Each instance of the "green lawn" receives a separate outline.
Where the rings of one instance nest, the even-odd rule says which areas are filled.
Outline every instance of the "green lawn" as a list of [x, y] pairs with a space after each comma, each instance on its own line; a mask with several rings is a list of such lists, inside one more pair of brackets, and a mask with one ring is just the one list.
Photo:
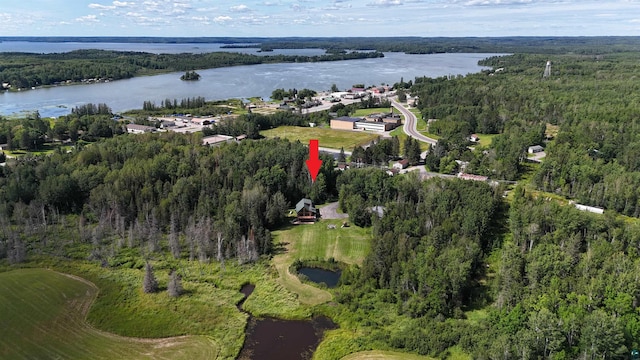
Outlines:
[[[378, 113], [387, 113], [389, 112], [389, 108], [385, 107], [383, 108], [374, 108], [362, 109], [358, 109], [350, 116], [355, 117], [363, 117], [371, 114]], [[396, 111], [397, 113], [397, 110], [393, 110]]]
[[477, 134], [477, 135], [479, 139], [478, 146], [484, 148], [485, 148], [489, 147], [492, 143], [493, 139], [497, 134]]
[[149, 339], [127, 338], [100, 331], [88, 325], [85, 321], [85, 317], [98, 292], [97, 288], [89, 282], [44, 269], [23, 269], [0, 273], [0, 324], [0, 359], [52, 359], [56, 358], [73, 359], [116, 359], [120, 358], [135, 359], [210, 359], [218, 356], [218, 349], [213, 340], [205, 336], [195, 336], [159, 339]]
[[[296, 258], [303, 260], [308, 259], [325, 259], [333, 258], [337, 261], [349, 264], [361, 264], [368, 252], [370, 247], [370, 241], [372, 237], [370, 228], [362, 228], [352, 225], [349, 227], [341, 228], [342, 220], [323, 220], [313, 224], [298, 225], [286, 230], [273, 232], [278, 242], [285, 242], [290, 244], [292, 252]], [[328, 229], [327, 225], [336, 225], [336, 229]]]
[[390, 351], [386, 351], [374, 350], [372, 351], [366, 351], [354, 353], [342, 358], [342, 360], [430, 360], [434, 359], [434, 358], [412, 354]]
[[[257, 285], [254, 291], [242, 307], [256, 316], [271, 316], [286, 319], [303, 319], [311, 316], [311, 310], [299, 301], [296, 294], [291, 292], [279, 283], [277, 273], [268, 258], [249, 265], [239, 265], [234, 261], [207, 264], [189, 260], [175, 260], [168, 256], [151, 260], [161, 289], [158, 293], [144, 294], [141, 289], [144, 260], [130, 249], [124, 249], [111, 261], [121, 263], [116, 267], [104, 268], [94, 263], [46, 258], [33, 258], [34, 263], [25, 265], [51, 268], [81, 277], [93, 283], [97, 288], [80, 290], [83, 294], [90, 290], [89, 299], [84, 305], [88, 325], [82, 322], [80, 330], [77, 325], [65, 331], [77, 334], [88, 332], [87, 341], [100, 342], [96, 334], [106, 334], [113, 338], [127, 340], [123, 336], [138, 338], [163, 338], [187, 335], [203, 335], [182, 340], [189, 349], [184, 357], [192, 359], [234, 359], [242, 347], [248, 315], [237, 310], [236, 303], [243, 297], [239, 290], [243, 284], [250, 283]], [[185, 294], [177, 298], [168, 297], [166, 290], [169, 269], [176, 269], [182, 277]], [[57, 282], [46, 279], [46, 287], [40, 286], [36, 288], [59, 293], [59, 297], [70, 296], [65, 283]], [[19, 291], [5, 290], [7, 276], [18, 272], [11, 271], [0, 274], [0, 297]], [[42, 326], [42, 320], [23, 316], [25, 326], [36, 327], [48, 332], [49, 325]], [[81, 351], [60, 357], [67, 359], [101, 358], [100, 352], [95, 356], [88, 356]], [[64, 345], [48, 339], [53, 345], [45, 345], [43, 351], [55, 351]], [[39, 298], [36, 290], [32, 289], [22, 295], [17, 295], [19, 299], [35, 297]], [[134, 358], [138, 355], [112, 356], [107, 354], [104, 358]], [[15, 301], [15, 296], [0, 300], [0, 307], [6, 302]], [[51, 325], [53, 333], [63, 333], [55, 326], [60, 320]], [[138, 354], [122, 345], [122, 353]], [[34, 308], [60, 306], [37, 303]], [[175, 351], [166, 358], [183, 358]], [[30, 358], [55, 358], [55, 356], [26, 356]], [[105, 341], [105, 348], [119, 349]], [[18, 314], [28, 310], [15, 309], [10, 312]], [[9, 343], [18, 343], [17, 339], [9, 337]], [[16, 281], [13, 287], [19, 287], [22, 281]], [[176, 342], [176, 348], [181, 351], [182, 345]], [[152, 352], [145, 347], [140, 353]], [[0, 323], [5, 322], [0, 311]], [[96, 329], [95, 334], [85, 329]], [[165, 356], [158, 352], [157, 359]], [[140, 340], [145, 344], [152, 340]], [[0, 339], [0, 350], [4, 347]], [[2, 356], [0, 351], [0, 358], [15, 358]]]
[[[317, 305], [331, 300], [332, 296], [328, 291], [303, 283], [295, 275], [290, 273], [289, 268], [295, 259], [315, 259], [326, 260], [330, 258], [349, 264], [361, 264], [370, 249], [370, 242], [371, 238], [370, 229], [364, 229], [353, 225], [346, 228], [341, 228], [342, 220], [323, 220], [314, 224], [297, 225], [287, 229], [272, 232], [276, 243], [281, 245], [284, 252], [273, 257], [273, 263], [279, 275], [279, 283], [288, 290], [298, 295], [300, 302], [310, 305]], [[336, 225], [336, 229], [327, 229], [328, 224]]]
[[379, 135], [365, 132], [361, 132], [320, 128], [297, 127], [291, 126], [279, 126], [281, 127], [263, 131], [260, 134], [268, 138], [274, 138], [276, 137], [288, 139], [292, 141], [298, 140], [304, 144], [308, 144], [310, 139], [318, 139], [320, 147], [324, 147], [338, 149], [342, 147], [346, 150], [350, 150], [357, 146], [364, 145], [379, 137]]

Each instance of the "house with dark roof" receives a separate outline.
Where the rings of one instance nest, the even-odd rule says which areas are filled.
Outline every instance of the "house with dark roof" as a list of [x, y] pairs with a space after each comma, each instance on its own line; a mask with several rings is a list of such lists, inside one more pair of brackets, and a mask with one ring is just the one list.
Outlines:
[[296, 216], [298, 222], [314, 222], [318, 220], [320, 216], [319, 210], [313, 206], [313, 202], [309, 199], [303, 198], [297, 204], [295, 208]]
[[544, 151], [544, 148], [542, 146], [538, 145], [536, 145], [528, 147], [528, 153], [531, 154], [542, 152]]

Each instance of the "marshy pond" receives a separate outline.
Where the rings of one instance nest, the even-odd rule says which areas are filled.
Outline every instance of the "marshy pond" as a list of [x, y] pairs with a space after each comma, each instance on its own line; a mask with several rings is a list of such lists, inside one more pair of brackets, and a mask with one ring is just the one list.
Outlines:
[[[311, 359], [313, 353], [322, 339], [324, 332], [337, 327], [328, 317], [321, 316], [308, 320], [286, 320], [271, 318], [254, 318], [251, 314], [245, 332], [245, 342], [238, 358], [239, 360], [258, 359], [264, 360]], [[251, 283], [242, 287], [240, 291], [245, 295], [244, 299], [237, 305], [242, 312], [242, 305], [255, 288]]]

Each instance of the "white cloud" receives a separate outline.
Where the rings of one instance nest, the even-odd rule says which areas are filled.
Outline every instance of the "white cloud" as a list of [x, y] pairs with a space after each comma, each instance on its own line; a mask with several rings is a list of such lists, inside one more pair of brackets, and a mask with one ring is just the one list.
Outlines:
[[93, 9], [108, 10], [112, 10], [116, 8], [116, 6], [110, 5], [103, 5], [95, 3], [92, 3], [88, 5], [88, 7]]
[[99, 22], [96, 15], [90, 14], [91, 15], [82, 16], [75, 19], [75, 21], [83, 23]]
[[233, 20], [231, 17], [227, 16], [219, 16], [215, 18], [214, 17], [214, 22], [221, 23], [225, 23], [230, 21]]
[[113, 5], [117, 7], [125, 7], [134, 5], [134, 3], [130, 2], [123, 2], [119, 1], [115, 0], [117, 1], [113, 1]]
[[234, 12], [247, 12], [252, 10], [246, 5], [242, 4], [240, 5], [230, 7], [230, 10]]
[[372, 6], [385, 7], [392, 6], [398, 6], [403, 4], [404, 3], [400, 0], [376, 0], [372, 2], [367, 5]]

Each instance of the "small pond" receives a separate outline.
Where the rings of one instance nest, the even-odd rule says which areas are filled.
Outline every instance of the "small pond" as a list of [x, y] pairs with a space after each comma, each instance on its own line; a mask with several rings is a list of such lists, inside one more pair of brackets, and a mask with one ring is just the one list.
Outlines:
[[319, 268], [307, 267], [302, 267], [298, 269], [298, 273], [304, 275], [311, 281], [317, 283], [324, 283], [329, 288], [333, 288], [337, 286], [341, 275], [341, 271], [333, 271]]
[[261, 360], [310, 359], [322, 338], [324, 331], [337, 327], [328, 317], [317, 317], [311, 320], [285, 320], [270, 318], [259, 319], [251, 317], [247, 328], [245, 343], [239, 355], [238, 360], [261, 359]]
[[[264, 360], [311, 359], [314, 351], [320, 342], [326, 330], [335, 329], [335, 325], [330, 318], [321, 316], [308, 320], [284, 320], [272, 318], [256, 318], [250, 315], [249, 320], [245, 333], [245, 342], [237, 359], [241, 360], [258, 359]], [[245, 284], [240, 291], [246, 296], [238, 303], [238, 307], [242, 312], [242, 305], [255, 288], [253, 284]]]

